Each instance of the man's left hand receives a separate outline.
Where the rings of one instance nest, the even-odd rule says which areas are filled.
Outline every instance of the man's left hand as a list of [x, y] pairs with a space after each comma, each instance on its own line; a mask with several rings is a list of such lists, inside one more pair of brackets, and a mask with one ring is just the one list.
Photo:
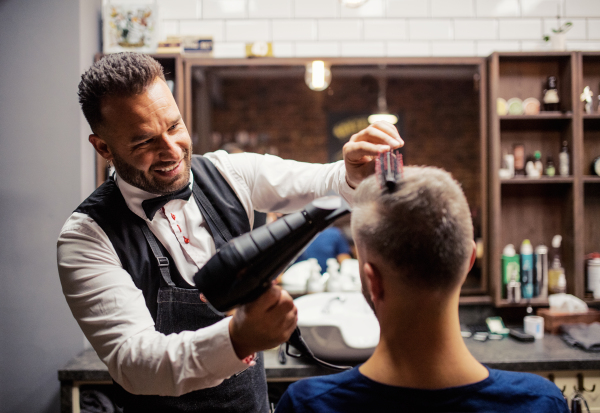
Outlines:
[[347, 182], [352, 188], [356, 188], [363, 179], [374, 173], [375, 167], [375, 159], [381, 153], [404, 146], [404, 142], [401, 138], [395, 126], [385, 121], [380, 121], [371, 125], [365, 129], [353, 135], [343, 148], [343, 153], [346, 169], [346, 178]]

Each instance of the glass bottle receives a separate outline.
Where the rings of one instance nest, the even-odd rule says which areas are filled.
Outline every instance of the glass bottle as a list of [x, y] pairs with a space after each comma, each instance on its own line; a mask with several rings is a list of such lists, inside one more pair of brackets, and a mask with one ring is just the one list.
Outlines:
[[553, 76], [549, 76], [547, 80], [547, 86], [543, 93], [543, 111], [559, 111], [560, 101], [557, 86], [557, 79]]
[[561, 149], [559, 155], [559, 175], [562, 176], [569, 176], [570, 165], [569, 164], [569, 152], [568, 145], [567, 141], [563, 141]]
[[556, 171], [552, 156], [548, 154], [547, 158], [545, 174], [550, 177], [554, 176], [556, 172]]

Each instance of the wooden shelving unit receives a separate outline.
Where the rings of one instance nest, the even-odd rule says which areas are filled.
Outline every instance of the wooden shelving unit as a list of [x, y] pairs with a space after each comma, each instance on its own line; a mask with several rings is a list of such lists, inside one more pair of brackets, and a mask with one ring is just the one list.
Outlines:
[[[534, 247], [541, 244], [549, 246], [553, 236], [559, 234], [563, 236], [562, 257], [567, 276], [567, 289], [573, 294], [577, 282], [575, 257], [580, 255], [575, 241], [577, 237], [576, 209], [581, 201], [576, 189], [579, 184], [576, 174], [566, 177], [556, 176], [552, 177], [500, 179], [498, 174], [503, 154], [512, 153], [513, 144], [524, 143], [526, 156], [537, 150], [541, 151], [544, 164], [549, 154], [558, 166], [558, 156], [562, 141], [567, 141], [571, 152], [571, 163], [580, 150], [575, 123], [578, 115], [573, 104], [576, 100], [576, 57], [574, 53], [493, 53], [488, 60], [489, 76], [489, 166], [490, 227], [489, 234], [490, 291], [495, 305], [501, 307], [548, 306], [547, 299], [535, 298], [514, 304], [502, 297], [501, 258], [502, 250], [506, 244], [514, 244], [518, 251], [523, 239], [529, 239]], [[548, 76], [557, 76], [562, 112], [541, 113], [537, 115], [514, 115], [498, 116], [496, 108], [497, 98], [509, 99], [515, 97], [522, 99], [533, 97], [541, 101], [544, 84]]]
[[[489, 59], [489, 159], [490, 257], [490, 286], [494, 304], [500, 307], [523, 306], [548, 306], [547, 300], [536, 298], [516, 304], [509, 303], [502, 295], [501, 256], [503, 247], [511, 242], [518, 249], [523, 239], [529, 238], [534, 246], [541, 244], [549, 246], [554, 235], [559, 234], [563, 236], [561, 256], [566, 273], [567, 291], [593, 304], [600, 303], [585, 292], [585, 255], [600, 249], [600, 177], [591, 175], [590, 166], [593, 159], [600, 155], [600, 112], [585, 115], [579, 96], [586, 84], [591, 87], [597, 102], [600, 82], [600, 53], [558, 52], [554, 53], [493, 53]], [[570, 177], [555, 177], [500, 179], [498, 175], [503, 154], [512, 152], [513, 143], [524, 143], [526, 156], [540, 149], [545, 164], [547, 154], [552, 157], [558, 169], [558, 156], [562, 141], [567, 141], [570, 152]], [[499, 97], [506, 99], [534, 97], [540, 100], [547, 76], [557, 76], [562, 112], [529, 116], [497, 116], [496, 101]]]
[[579, 211], [582, 215], [582, 219], [580, 247], [583, 254], [577, 262], [578, 269], [579, 295], [590, 304], [600, 304], [600, 300], [593, 299], [591, 292], [587, 292], [587, 284], [585, 256], [591, 252], [600, 252], [600, 177], [592, 175], [591, 168], [592, 161], [600, 154], [600, 111], [598, 107], [598, 93], [600, 93], [600, 53], [594, 52], [583, 52], [577, 54], [578, 66], [578, 91], [582, 92], [586, 85], [590, 87], [594, 94], [593, 113], [588, 114], [583, 112], [583, 107], [580, 106], [581, 118], [578, 123], [582, 140], [582, 151], [578, 171], [582, 177], [582, 182], [579, 189], [582, 199]]

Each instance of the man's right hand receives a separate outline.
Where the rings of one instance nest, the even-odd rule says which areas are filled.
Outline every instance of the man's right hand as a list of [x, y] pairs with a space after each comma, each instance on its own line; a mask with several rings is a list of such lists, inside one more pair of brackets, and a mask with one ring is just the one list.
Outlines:
[[237, 356], [241, 360], [257, 352], [272, 348], [288, 340], [297, 325], [297, 310], [290, 295], [275, 284], [268, 290], [255, 301], [237, 308], [234, 315], [229, 324], [230, 337]]

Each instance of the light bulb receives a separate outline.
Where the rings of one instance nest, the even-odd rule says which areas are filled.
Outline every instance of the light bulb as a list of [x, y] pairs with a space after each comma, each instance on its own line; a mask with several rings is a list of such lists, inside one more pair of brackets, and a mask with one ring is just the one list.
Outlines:
[[368, 117], [368, 121], [371, 125], [372, 124], [378, 121], [385, 121], [392, 124], [396, 124], [398, 121], [398, 119], [396, 115], [385, 113], [379, 113], [377, 114], [373, 114]]
[[322, 61], [314, 61], [307, 64], [306, 67], [305, 77], [305, 81], [309, 88], [316, 91], [321, 91], [327, 88], [331, 81], [331, 73], [329, 65]]

